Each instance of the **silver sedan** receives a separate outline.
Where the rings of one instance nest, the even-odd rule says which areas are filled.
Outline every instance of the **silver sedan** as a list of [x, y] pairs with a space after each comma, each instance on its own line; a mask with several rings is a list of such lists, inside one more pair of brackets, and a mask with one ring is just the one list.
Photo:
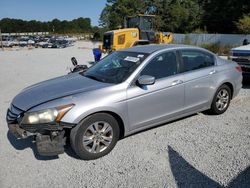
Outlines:
[[235, 62], [222, 59], [209, 51], [198, 47], [174, 45], [149, 45], [147, 46], [139, 46], [115, 52], [106, 57], [86, 71], [70, 74], [36, 84], [25, 89], [14, 98], [7, 113], [7, 120], [10, 131], [19, 138], [25, 138], [29, 136], [35, 137], [38, 151], [41, 155], [56, 155], [64, 152], [65, 139], [66, 135], [70, 138], [70, 142], [73, 149], [80, 158], [88, 160], [98, 158], [107, 154], [112, 150], [119, 139], [139, 131], [190, 115], [199, 112], [209, 110], [209, 112], [217, 115], [225, 112], [229, 106], [230, 100], [238, 94], [242, 86], [242, 74], [240, 66]]

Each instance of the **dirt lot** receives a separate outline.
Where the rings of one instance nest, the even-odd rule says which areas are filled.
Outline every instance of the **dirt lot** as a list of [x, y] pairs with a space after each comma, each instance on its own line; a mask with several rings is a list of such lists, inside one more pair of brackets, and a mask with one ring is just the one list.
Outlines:
[[24, 140], [16, 140], [8, 131], [5, 119], [6, 111], [12, 99], [20, 90], [34, 83], [67, 73], [70, 66], [70, 57], [74, 56], [83, 64], [94, 60], [91, 50], [93, 44], [85, 42], [78, 42], [76, 46], [64, 49], [42, 49], [10, 51], [0, 51], [0, 161], [0, 187], [76, 187], [176, 187], [250, 187], [250, 85], [245, 85], [238, 96], [232, 102], [227, 112], [220, 116], [211, 116], [200, 113], [147, 131], [142, 132], [119, 141], [113, 151], [108, 155], [100, 159], [92, 161], [85, 161], [79, 160], [68, 146], [65, 153], [56, 157], [41, 157], [37, 155], [34, 145], [30, 139]]

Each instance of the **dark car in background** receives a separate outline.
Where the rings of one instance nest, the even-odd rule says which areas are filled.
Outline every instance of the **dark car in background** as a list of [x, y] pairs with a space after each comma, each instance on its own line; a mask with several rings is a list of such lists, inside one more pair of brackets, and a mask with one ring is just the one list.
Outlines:
[[61, 39], [57, 39], [59, 40], [54, 40], [51, 45], [51, 48], [65, 48], [69, 46], [69, 44], [67, 40]]

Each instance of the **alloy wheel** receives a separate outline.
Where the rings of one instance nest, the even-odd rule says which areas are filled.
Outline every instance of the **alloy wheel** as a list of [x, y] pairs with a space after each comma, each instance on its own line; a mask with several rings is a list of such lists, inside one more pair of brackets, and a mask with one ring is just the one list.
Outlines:
[[102, 121], [98, 121], [90, 125], [86, 130], [83, 136], [83, 145], [86, 150], [91, 153], [98, 153], [102, 152], [107, 149], [110, 144], [111, 144], [113, 137], [113, 130], [110, 124], [106, 122]]
[[216, 98], [216, 106], [219, 111], [223, 111], [226, 107], [227, 108], [229, 101], [229, 94], [227, 90], [225, 89], [223, 89], [219, 91]]

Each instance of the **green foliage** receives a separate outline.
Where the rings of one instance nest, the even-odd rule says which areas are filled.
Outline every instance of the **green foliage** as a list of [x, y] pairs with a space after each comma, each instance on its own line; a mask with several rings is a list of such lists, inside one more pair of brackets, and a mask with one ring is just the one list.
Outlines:
[[244, 15], [243, 18], [239, 19], [239, 20], [236, 24], [239, 31], [240, 32], [246, 34], [250, 34], [250, 16], [248, 16]]
[[229, 45], [223, 45], [219, 43], [214, 43], [212, 44], [205, 44], [201, 45], [201, 47], [213, 52], [214, 53], [218, 54], [219, 55], [229, 55], [230, 50], [235, 46]]
[[213, 33], [236, 33], [238, 30], [235, 24], [234, 23], [240, 19], [244, 14], [248, 14], [250, 11], [250, 5], [249, 0], [203, 0], [203, 5], [204, 13], [202, 17], [203, 22], [202, 25], [206, 27], [208, 32]]
[[197, 28], [197, 30], [196, 28], [193, 32], [192, 30], [192, 33], [197, 34], [207, 34], [208, 32], [207, 33], [206, 29]]
[[249, 0], [202, 0], [132, 0], [107, 0], [106, 8], [105, 6], [100, 17], [100, 25], [108, 28], [109, 29], [116, 29], [123, 26], [124, 17], [129, 16], [133, 16], [139, 13], [144, 14], [153, 14], [157, 16], [155, 22], [156, 29], [163, 31], [167, 31], [183, 33], [189, 33], [193, 31], [199, 31], [199, 28], [205, 28], [205, 31], [215, 33], [236, 33], [238, 30], [234, 22], [240, 19], [244, 14], [248, 14], [250, 11], [250, 5]]
[[103, 10], [100, 16], [100, 26], [109, 28], [110, 29], [115, 29], [120, 28], [123, 26], [125, 17], [130, 16], [134, 16], [140, 13], [144, 13], [143, 9], [144, 11], [145, 4], [143, 0], [132, 0], [134, 1], [128, 0], [107, 0], [107, 2], [106, 6]]
[[46, 22], [42, 22], [33, 20], [29, 21], [25, 21], [20, 19], [13, 19], [5, 18], [0, 21], [0, 27], [3, 32], [30, 32], [47, 31], [61, 34], [66, 33], [94, 33], [98, 38], [102, 36], [103, 31], [120, 28], [124, 25], [124, 18], [128, 16], [134, 16], [140, 14], [154, 14], [156, 17], [154, 25], [156, 30], [173, 32], [178, 33], [188, 33], [192, 32], [197, 33], [234, 33], [238, 32], [245, 33], [250, 33], [249, 24], [250, 16], [244, 16], [250, 14], [250, 5], [249, 0], [180, 0], [108, 0], [101, 14], [99, 22], [103, 29], [97, 28], [93, 28], [91, 25], [91, 20], [88, 18], [78, 18], [70, 21], [64, 20], [63, 21], [56, 19]]
[[46, 22], [42, 22], [33, 20], [29, 21], [25, 21], [20, 19], [13, 19], [5, 18], [1, 20], [0, 21], [0, 27], [3, 33], [4, 32], [8, 33], [23, 32], [45, 32], [45, 31], [57, 33], [81, 33], [92, 32], [91, 21], [89, 18], [78, 18], [71, 21], [67, 21], [65, 20], [61, 21], [57, 19], [53, 19], [52, 21]]
[[102, 41], [103, 38], [103, 34], [107, 31], [107, 28], [100, 28], [96, 26], [92, 28], [93, 36], [92, 41]]
[[154, 24], [157, 30], [160, 30], [176, 32], [190, 32], [195, 29], [200, 25], [202, 9], [196, 0], [132, 0], [134, 1], [128, 0], [118, 0], [110, 1], [108, 0], [105, 8], [104, 8], [100, 17], [100, 25], [107, 27], [110, 29], [116, 29], [123, 26], [124, 18], [127, 16], [134, 16], [140, 13], [143, 14], [152, 14], [156, 15], [156, 19]]
[[181, 33], [188, 33], [199, 27], [201, 22], [201, 16], [202, 10], [198, 3], [194, 0], [176, 0], [171, 2], [164, 11], [163, 16], [164, 14], [163, 21], [164, 26], [162, 29], [169, 31]]

